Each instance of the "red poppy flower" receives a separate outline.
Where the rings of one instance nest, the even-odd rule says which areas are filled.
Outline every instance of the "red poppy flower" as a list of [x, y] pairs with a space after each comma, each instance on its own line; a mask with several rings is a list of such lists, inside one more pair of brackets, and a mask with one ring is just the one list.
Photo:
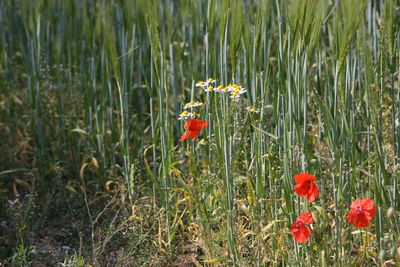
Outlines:
[[311, 232], [310, 228], [301, 221], [297, 221], [293, 223], [290, 229], [291, 232], [294, 238], [297, 243], [303, 243], [307, 241], [311, 233]]
[[292, 225], [290, 229], [293, 236], [296, 242], [301, 243], [303, 243], [307, 241], [311, 233], [311, 232], [310, 228], [305, 224], [308, 223], [312, 223], [315, 221], [314, 220], [311, 213], [309, 212], [303, 212], [305, 213], [301, 213], [294, 223]]
[[194, 139], [195, 138], [198, 136], [198, 131], [199, 131], [209, 125], [208, 124], [208, 123], [202, 120], [190, 119], [184, 124], [185, 131], [186, 130], [184, 134], [181, 136], [180, 140], [181, 142], [188, 138]]
[[376, 212], [376, 208], [372, 199], [359, 199], [354, 201], [353, 201], [350, 207], [350, 211], [348, 214], [348, 219], [349, 223], [357, 227], [368, 227], [371, 221], [374, 217]]
[[294, 177], [296, 185], [295, 185], [294, 189], [297, 194], [301, 197], [306, 196], [308, 202], [312, 202], [318, 197], [319, 193], [318, 188], [314, 183], [315, 180], [316, 182], [316, 178], [312, 175], [307, 173], [303, 173], [299, 174], [294, 176]]
[[303, 222], [304, 224], [307, 223], [314, 223], [314, 220], [311, 213], [309, 212], [303, 212], [305, 213], [301, 213], [297, 219], [296, 222], [299, 221]]

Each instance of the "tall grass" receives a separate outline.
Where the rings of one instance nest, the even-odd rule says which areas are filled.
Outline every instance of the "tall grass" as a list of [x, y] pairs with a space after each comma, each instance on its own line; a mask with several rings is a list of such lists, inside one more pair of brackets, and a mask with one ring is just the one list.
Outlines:
[[[79, 190], [101, 190], [110, 181], [121, 184], [129, 203], [128, 211], [142, 195], [151, 196], [159, 218], [158, 244], [160, 251], [176, 254], [176, 244], [190, 243], [203, 251], [197, 260], [237, 266], [292, 265], [347, 266], [395, 263], [399, 238], [399, 116], [400, 112], [399, 63], [400, 47], [398, 1], [307, 0], [277, 1], [144, 1], [77, 1], [4, 1], [0, 4], [0, 47], [2, 136], [6, 149], [0, 163], [4, 170], [26, 168], [45, 173], [60, 164], [70, 173], [67, 189], [80, 196]], [[184, 130], [177, 118], [184, 104], [192, 100], [205, 102], [199, 116], [210, 124], [201, 134], [208, 144], [202, 147], [197, 140], [177, 141]], [[359, 198], [373, 198], [377, 207], [377, 215], [371, 227], [361, 230], [349, 225], [346, 218], [350, 203]], [[312, 205], [295, 196], [293, 189], [293, 175], [307, 171], [317, 177], [320, 196]], [[297, 215], [305, 210], [312, 211], [316, 220], [311, 240], [301, 245], [294, 243], [289, 230]], [[249, 91], [235, 104], [224, 94], [207, 93], [195, 86], [196, 81], [214, 77], [219, 85], [240, 84]], [[261, 113], [246, 112], [245, 106], [257, 106]], [[15, 177], [6, 173], [7, 180]]]

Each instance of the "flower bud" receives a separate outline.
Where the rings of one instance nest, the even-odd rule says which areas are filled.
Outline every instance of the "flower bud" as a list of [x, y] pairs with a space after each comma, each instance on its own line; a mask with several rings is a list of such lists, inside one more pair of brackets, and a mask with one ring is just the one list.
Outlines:
[[392, 257], [396, 257], [397, 250], [396, 247], [393, 247], [392, 249], [391, 247], [390, 254]]
[[389, 207], [387, 211], [387, 214], [386, 214], [389, 219], [393, 217], [394, 213], [395, 212], [393, 207]]
[[386, 252], [383, 250], [381, 250], [379, 254], [379, 257], [381, 261], [383, 261], [386, 255]]

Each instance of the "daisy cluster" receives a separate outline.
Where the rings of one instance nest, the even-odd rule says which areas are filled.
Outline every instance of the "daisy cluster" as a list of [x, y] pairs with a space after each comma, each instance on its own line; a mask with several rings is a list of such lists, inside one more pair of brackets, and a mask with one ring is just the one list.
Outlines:
[[[183, 120], [196, 118], [198, 115], [198, 113], [192, 110], [195, 108], [203, 106], [203, 103], [198, 101], [190, 101], [190, 102], [185, 104], [183, 108], [184, 109], [182, 113], [179, 115], [178, 120]], [[189, 109], [190, 111], [187, 110]]]
[[[229, 98], [234, 102], [238, 102], [243, 94], [247, 93], [246, 89], [240, 85], [236, 84], [230, 84], [226, 86], [222, 85], [216, 85], [216, 80], [212, 78], [207, 79], [209, 80], [204, 81], [200, 81], [195, 84], [197, 88], [198, 87], [202, 89], [207, 93], [214, 92], [214, 93], [225, 94], [229, 94]], [[247, 106], [246, 109], [248, 112], [255, 113], [260, 113], [260, 109], [254, 106]]]
[[[199, 101], [192, 100], [183, 106], [183, 112], [178, 116], [178, 120], [186, 120], [184, 127], [185, 131], [181, 138], [182, 142], [188, 138], [195, 139], [198, 135], [199, 131], [205, 127], [207, 127], [208, 123], [202, 120], [198, 120], [196, 119], [200, 114], [194, 110], [203, 106], [205, 104]], [[216, 86], [217, 82], [216, 79], [210, 78], [205, 81], [200, 81], [195, 84], [195, 86], [203, 90], [208, 94], [210, 93], [214, 93], [222, 95], [229, 95], [229, 98], [234, 102], [238, 102], [243, 94], [247, 93], [247, 90], [243, 87], [237, 84], [230, 84], [226, 86], [220, 85]], [[260, 113], [260, 109], [254, 106], [250, 106], [246, 107], [247, 112], [256, 113]], [[202, 139], [199, 143], [201, 145], [207, 144], [206, 140]]]
[[216, 85], [216, 80], [212, 78], [210, 78], [206, 81], [200, 81], [196, 83], [196, 87], [200, 87], [202, 89], [207, 93], [212, 92], [224, 94], [229, 94], [229, 98], [233, 100], [234, 101], [239, 101], [241, 95], [247, 92], [247, 90], [241, 86], [237, 84], [230, 84], [226, 86], [221, 85], [217, 86]]

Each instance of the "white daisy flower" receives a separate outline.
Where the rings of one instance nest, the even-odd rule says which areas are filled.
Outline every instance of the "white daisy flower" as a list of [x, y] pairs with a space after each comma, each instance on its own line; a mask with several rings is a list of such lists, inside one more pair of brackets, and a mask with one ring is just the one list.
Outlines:
[[241, 88], [235, 90], [234, 93], [236, 93], [240, 95], [241, 94], [243, 94], [247, 92], [247, 90], [241, 87]]
[[199, 142], [200, 145], [206, 145], [207, 143], [205, 139], [201, 139]]
[[224, 87], [220, 88], [217, 92], [222, 93], [229, 93], [230, 92], [228, 87]]
[[214, 88], [211, 86], [207, 87], [205, 90], [206, 92], [210, 92], [214, 91]]
[[200, 81], [195, 84], [196, 87], [207, 88], [208, 84], [208, 83], [204, 81]]
[[212, 78], [209, 78], [207, 81], [208, 85], [213, 84], [215, 84], [216, 80]]
[[243, 94], [243, 93], [247, 92], [247, 90], [241, 86], [236, 84], [229, 84], [227, 87], [230, 93], [231, 92], [235, 92], [239, 94]]
[[235, 92], [239, 94], [242, 94], [247, 92], [247, 90], [241, 86], [234, 84], [233, 86], [234, 90], [233, 88], [232, 92]]
[[247, 111], [255, 113], [260, 113], [260, 110], [257, 108], [253, 106], [250, 106], [246, 107]]
[[198, 107], [203, 105], [204, 104], [198, 101], [194, 102], [196, 101], [192, 101], [190, 102], [185, 104], [184, 108], [182, 109], [195, 108], [193, 107]]
[[189, 112], [185, 110], [186, 111], [184, 111], [179, 115], [178, 120], [181, 120], [193, 118], [197, 116], [198, 114], [195, 112]]
[[222, 85], [218, 85], [220, 86], [213, 88], [213, 91], [216, 92], [221, 92], [221, 91], [224, 87]]
[[237, 85], [235, 84], [229, 84], [227, 87], [229, 92], [231, 92], [235, 91]]
[[240, 95], [236, 93], [232, 93], [229, 97], [230, 98], [234, 101], [238, 101], [240, 99]]
[[215, 84], [216, 80], [212, 78], [210, 78], [206, 81], [200, 81], [195, 84], [196, 87], [199, 87], [203, 89], [206, 89], [214, 84]]

